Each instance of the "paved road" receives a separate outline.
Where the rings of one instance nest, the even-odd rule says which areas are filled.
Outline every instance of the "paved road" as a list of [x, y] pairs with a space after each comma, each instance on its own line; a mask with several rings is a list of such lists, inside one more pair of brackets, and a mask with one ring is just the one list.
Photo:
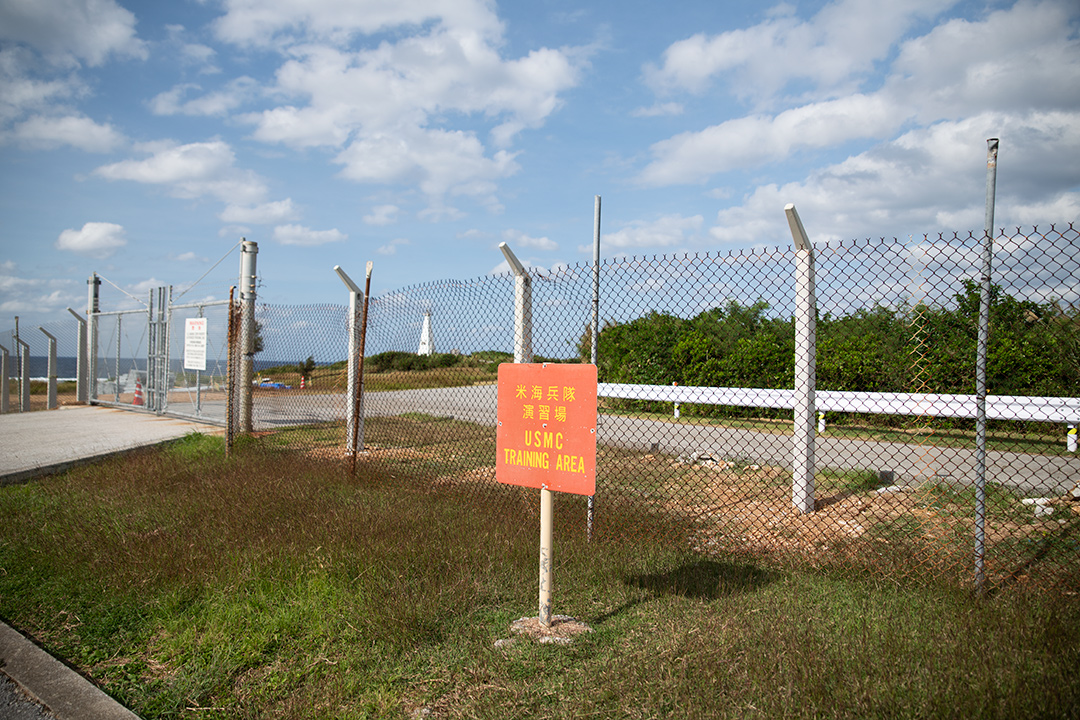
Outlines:
[[4, 673], [0, 670], [0, 718], [7, 720], [57, 720], [56, 716], [49, 712], [45, 707], [28, 695], [26, 690], [14, 682]]
[[[791, 436], [749, 430], [610, 415], [603, 415], [598, 430], [599, 442], [644, 451], [655, 449], [675, 455], [703, 452], [718, 458], [791, 467]], [[975, 482], [975, 452], [967, 448], [948, 448], [899, 443], [867, 441], [830, 437], [828, 431], [817, 438], [817, 466], [839, 469], [859, 469], [891, 474], [893, 484], [915, 484], [930, 478], [968, 486]], [[496, 385], [366, 393], [366, 415], [379, 416], [416, 412], [492, 425], [496, 422]], [[987, 479], [1016, 489], [1024, 496], [1035, 497], [1063, 495], [1080, 479], [1080, 456], [1049, 456], [993, 451], [987, 453]], [[346, 415], [344, 394], [272, 394], [264, 392], [255, 396], [254, 421], [256, 429], [262, 430], [285, 426], [340, 420]]]
[[[793, 452], [791, 436], [709, 425], [699, 425], [604, 414], [599, 421], [598, 442], [644, 451], [655, 449], [675, 455], [698, 452], [710, 453], [717, 458], [791, 467]], [[866, 441], [829, 437], [827, 432], [817, 438], [817, 466], [838, 469], [859, 469], [891, 474], [895, 484], [915, 484], [931, 478], [961, 485], [973, 485], [975, 475], [975, 454], [973, 449], [938, 447], [899, 443]], [[493, 425], [496, 421], [496, 386], [488, 386], [368, 393], [365, 400], [368, 415], [394, 415], [406, 412], [419, 412]], [[987, 453], [987, 480], [1017, 489], [1022, 495], [1034, 497], [1063, 495], [1080, 479], [1080, 456], [1049, 456], [992, 451]]]

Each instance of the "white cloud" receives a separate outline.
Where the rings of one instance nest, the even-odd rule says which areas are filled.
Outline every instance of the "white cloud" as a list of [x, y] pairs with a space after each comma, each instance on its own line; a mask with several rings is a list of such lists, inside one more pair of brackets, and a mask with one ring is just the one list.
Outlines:
[[[69, 280], [53, 278], [49, 279], [19, 277], [11, 275], [0, 275], [0, 312], [7, 314], [39, 314], [61, 309], [67, 306], [78, 306], [79, 300], [76, 295], [65, 290], [70, 284]], [[2, 264], [0, 270], [13, 271], [15, 267]], [[35, 321], [26, 318], [28, 326]], [[58, 285], [62, 287], [53, 290]]]
[[242, 76], [227, 83], [223, 89], [188, 100], [183, 99], [191, 92], [203, 89], [198, 84], [188, 83], [179, 84], [167, 91], [161, 93], [150, 100], [149, 105], [152, 112], [158, 115], [224, 116], [244, 104], [254, 96], [258, 89], [258, 82], [248, 76]]
[[54, 149], [65, 145], [89, 152], [110, 152], [125, 143], [124, 136], [108, 124], [103, 125], [83, 116], [72, 115], [63, 117], [32, 117], [18, 124], [11, 133], [11, 137], [21, 145], [35, 148]]
[[554, 251], [558, 249], [558, 244], [546, 237], [535, 238], [517, 230], [513, 229], [508, 229], [502, 232], [503, 239], [513, 247], [517, 247], [532, 248], [545, 251]]
[[58, 103], [85, 94], [86, 88], [76, 75], [69, 73], [58, 77], [48, 73], [46, 77], [38, 77], [39, 73], [33, 72], [34, 60], [29, 51], [19, 47], [0, 48], [0, 121], [9, 121], [31, 112], [39, 113], [54, 107]]
[[[615, 232], [601, 235], [601, 246], [621, 248], [634, 247], [667, 247], [685, 242], [688, 234], [696, 233], [703, 225], [703, 217], [699, 215], [684, 217], [678, 214], [671, 214], [652, 220], [634, 220]], [[579, 250], [592, 249], [582, 246]]]
[[1077, 5], [1059, 0], [1046, 0], [1042, 2], [1018, 2], [1010, 8], [993, 12], [980, 21], [955, 19], [939, 25], [926, 34], [902, 43], [884, 91], [898, 103], [917, 109], [919, 122], [927, 124], [943, 119], [955, 119], [984, 110], [1012, 111], [1080, 108], [1080, 46], [1076, 39]]
[[875, 63], [888, 58], [892, 47], [918, 20], [932, 17], [946, 10], [955, 0], [899, 0], [883, 4], [878, 0], [837, 0], [827, 4], [810, 20], [802, 21], [787, 12], [777, 13], [757, 25], [711, 36], [701, 33], [675, 43], [665, 49], [661, 66], [650, 64], [644, 68], [645, 81], [659, 94], [681, 91], [703, 93], [716, 76], [725, 75], [731, 82], [736, 95], [766, 102], [796, 80], [810, 81], [816, 96], [825, 97], [854, 89], [854, 83], [871, 73]]
[[1069, 221], [1080, 216], [1080, 191], [1059, 189], [1080, 187], [1080, 168], [1059, 159], [1080, 156], [1080, 113], [1030, 113], [1020, 116], [986, 113], [954, 122], [942, 122], [927, 128], [916, 129], [836, 164], [818, 169], [801, 181], [758, 186], [741, 204], [721, 210], [709, 234], [720, 242], [786, 244], [790, 239], [782, 207], [794, 201], [813, 241], [822, 241], [881, 235], [894, 236], [945, 230], [981, 229], [985, 207], [986, 138], [1001, 137], [996, 226]]
[[105, 259], [127, 244], [124, 228], [120, 225], [106, 222], [87, 222], [80, 230], [68, 229], [61, 232], [56, 242], [56, 248], [100, 259]]
[[490, 158], [485, 155], [483, 146], [475, 136], [466, 132], [431, 129], [404, 131], [396, 135], [382, 134], [356, 141], [338, 155], [336, 161], [344, 166], [341, 176], [355, 181], [394, 184], [416, 184], [427, 195], [438, 199], [447, 194], [483, 197], [492, 195], [495, 190], [495, 180], [511, 175], [519, 169], [513, 154], [500, 150]]
[[465, 28], [486, 35], [500, 35], [502, 25], [492, 11], [492, 3], [482, 0], [416, 0], [409, 2], [394, 0], [374, 0], [358, 4], [349, 0], [308, 0], [301, 4], [288, 0], [224, 0], [226, 14], [215, 23], [215, 33], [223, 40], [240, 44], [269, 44], [275, 41], [311, 38], [340, 43], [345, 42], [358, 34], [368, 35], [403, 26], [419, 27], [436, 20], [452, 28]]
[[185, 68], [190, 67], [196, 68], [198, 73], [206, 75], [221, 73], [221, 69], [214, 63], [218, 53], [213, 47], [197, 42], [190, 42], [187, 38], [188, 34], [185, 27], [179, 24], [169, 24], [164, 27], [168, 35], [165, 47], [170, 56], [178, 59]]
[[[345, 167], [340, 176], [360, 182], [385, 184], [416, 183], [429, 198], [428, 217], [454, 217], [459, 211], [445, 205], [445, 196], [469, 196], [497, 211], [496, 182], [519, 170], [509, 146], [523, 129], [540, 127], [561, 104], [560, 93], [577, 84], [582, 58], [572, 50], [539, 48], [517, 58], [502, 57], [502, 25], [487, 1], [431, 0], [407, 3], [380, 1], [359, 5], [332, 0], [302, 3], [231, 1], [216, 28], [220, 36], [232, 42], [277, 46], [286, 58], [277, 71], [269, 95], [283, 99], [278, 106], [240, 117], [254, 126], [254, 139], [298, 148], [327, 147], [341, 150], [335, 160]], [[463, 116], [480, 120], [487, 128], [456, 129], [453, 123]], [[179, 100], [170, 95], [161, 98], [162, 108], [179, 107]]]
[[297, 218], [299, 214], [290, 197], [284, 200], [269, 202], [254, 206], [229, 205], [218, 215], [223, 222], [231, 223], [273, 224]]
[[266, 193], [265, 183], [258, 175], [235, 167], [235, 156], [230, 146], [222, 140], [180, 145], [170, 141], [151, 143], [143, 146], [143, 150], [150, 153], [150, 157], [142, 160], [126, 160], [97, 168], [93, 174], [112, 180], [129, 180], [142, 183], [167, 186], [172, 194], [181, 198], [198, 198], [209, 196], [225, 202], [240, 206], [260, 202]]
[[145, 42], [137, 38], [135, 30], [135, 16], [112, 0], [10, 0], [0, 4], [0, 40], [28, 44], [58, 64], [68, 64], [79, 60], [90, 66], [100, 66], [112, 55], [140, 58], [148, 57]]
[[321, 231], [313, 230], [304, 226], [290, 224], [275, 227], [273, 233], [274, 240], [283, 245], [310, 246], [316, 246], [345, 240], [348, 236], [335, 229]]
[[[868, 93], [852, 93], [839, 98], [801, 104], [774, 114], [758, 114], [732, 119], [699, 131], [688, 131], [656, 143], [650, 148], [652, 160], [637, 177], [640, 183], [651, 186], [702, 182], [715, 174], [782, 160], [802, 150], [835, 148], [853, 140], [885, 140], [912, 123], [927, 126], [945, 120], [955, 120], [993, 110], [1012, 113], [1030, 109], [1074, 111], [1080, 107], [1080, 51], [1068, 28], [1076, 13], [1058, 0], [1020, 3], [978, 21], [950, 20], [922, 36], [903, 41], [879, 89]], [[863, 0], [847, 0], [826, 7], [815, 19], [829, 11], [832, 23], [841, 23], [837, 14], [843, 7], [858, 11]], [[915, 17], [925, 9], [917, 3], [903, 10]], [[688, 81], [676, 86], [691, 89], [696, 86]], [[775, 29], [779, 20], [763, 24]]]
[[363, 222], [369, 225], [378, 226], [383, 226], [395, 223], [400, 210], [398, 206], [390, 204], [386, 204], [373, 207], [371, 213], [367, 214], [362, 217]]
[[904, 112], [880, 96], [855, 94], [841, 99], [812, 104], [787, 110], [775, 116], [749, 116], [727, 121], [700, 131], [683, 133], [653, 145], [650, 150], [655, 159], [638, 176], [641, 183], [652, 186], [704, 181], [713, 174], [782, 159], [799, 149], [830, 147], [855, 138], [885, 138], [902, 125], [906, 118]]
[[404, 238], [398, 238], [393, 240], [389, 243], [378, 248], [377, 248], [376, 252], [383, 255], [391, 255], [396, 254], [397, 248], [398, 246], [411, 244], [409, 240]]
[[145, 297], [149, 291], [157, 289], [169, 284], [152, 276], [151, 277], [128, 286], [129, 291], [134, 295], [138, 297]]

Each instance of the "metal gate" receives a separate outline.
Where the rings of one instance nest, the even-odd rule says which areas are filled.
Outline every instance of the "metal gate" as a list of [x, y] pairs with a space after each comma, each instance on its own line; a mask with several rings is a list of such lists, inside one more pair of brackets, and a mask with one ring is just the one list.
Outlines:
[[[229, 409], [230, 300], [217, 300], [174, 305], [172, 285], [151, 290], [144, 308], [112, 311], [92, 310], [90, 314], [90, 403], [128, 408], [226, 425]], [[185, 343], [192, 340], [190, 327], [197, 329], [202, 345], [201, 362], [185, 361]]]

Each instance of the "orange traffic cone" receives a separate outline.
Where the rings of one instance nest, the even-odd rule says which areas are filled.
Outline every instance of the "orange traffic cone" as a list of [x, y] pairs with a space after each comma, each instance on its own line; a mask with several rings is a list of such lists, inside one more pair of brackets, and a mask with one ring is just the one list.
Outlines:
[[144, 404], [143, 388], [141, 382], [137, 380], [136, 382], [134, 398], [133, 405], [140, 406]]
[[306, 387], [305, 377], [301, 375], [300, 386], [301, 389], [305, 389]]

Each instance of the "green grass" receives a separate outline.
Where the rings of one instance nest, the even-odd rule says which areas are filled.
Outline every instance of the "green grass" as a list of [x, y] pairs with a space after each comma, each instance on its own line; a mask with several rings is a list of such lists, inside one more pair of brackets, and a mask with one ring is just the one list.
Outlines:
[[[1025, 592], [1019, 584], [981, 601], [964, 591], [923, 582], [906, 584], [854, 571], [811, 572], [719, 554], [706, 557], [687, 551], [686, 530], [633, 507], [600, 507], [593, 543], [584, 540], [582, 498], [559, 495], [556, 504], [554, 612], [577, 616], [595, 630], [567, 647], [527, 644], [495, 648], [515, 618], [536, 613], [537, 542], [536, 492], [498, 486], [477, 494], [466, 484], [433, 486], [402, 471], [349, 474], [259, 441], [240, 443], [227, 461], [219, 439], [192, 436], [161, 450], [141, 452], [21, 486], [0, 488], [0, 615], [85, 672], [145, 718], [365, 718], [448, 717], [459, 718], [700, 717], [1074, 717], [1080, 700], [1080, 602], [1074, 592]], [[831, 480], [844, 488], [866, 481], [856, 474]], [[444, 419], [414, 418], [403, 422], [451, 424]]]

